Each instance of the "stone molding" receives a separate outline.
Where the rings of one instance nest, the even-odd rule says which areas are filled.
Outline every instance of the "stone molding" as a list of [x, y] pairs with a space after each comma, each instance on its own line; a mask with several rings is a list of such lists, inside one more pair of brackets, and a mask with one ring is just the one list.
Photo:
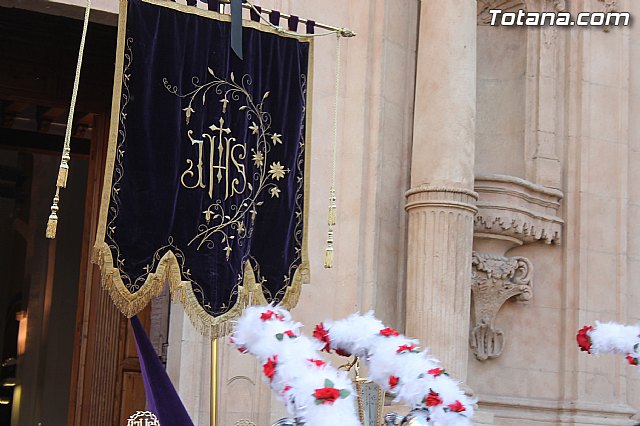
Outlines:
[[[552, 11], [561, 12], [566, 10], [566, 0], [477, 0], [477, 7], [478, 25], [489, 25], [491, 20], [490, 9], [499, 9], [505, 12], [516, 12], [522, 10], [533, 12]], [[600, 0], [598, 1], [615, 2], [615, 0]]]
[[478, 193], [477, 212], [474, 223], [474, 233], [486, 235], [491, 234], [509, 237], [518, 241], [522, 244], [538, 241], [542, 241], [548, 244], [560, 244], [562, 231], [563, 220], [557, 216], [563, 194], [561, 191], [537, 185], [520, 178], [501, 175], [484, 175], [475, 177], [475, 189]]
[[482, 361], [500, 356], [504, 347], [504, 332], [494, 326], [495, 319], [500, 308], [508, 299], [515, 297], [519, 301], [527, 301], [533, 296], [531, 279], [533, 274], [533, 266], [527, 258], [519, 256], [515, 257], [507, 257], [484, 253], [472, 252], [472, 282], [471, 286], [475, 320], [475, 325], [470, 334], [470, 345], [477, 359]]
[[637, 411], [631, 406], [622, 404], [600, 403], [576, 401], [558, 401], [535, 398], [528, 398], [508, 396], [488, 395], [482, 394], [478, 395], [479, 409], [489, 409], [497, 419], [505, 418], [515, 422], [522, 421], [533, 421], [542, 424], [582, 424], [616, 426], [629, 425], [630, 420]]
[[414, 208], [423, 207], [457, 208], [467, 210], [474, 214], [477, 212], [476, 203], [478, 196], [477, 192], [462, 188], [450, 186], [425, 185], [425, 184], [411, 189], [406, 192], [407, 202], [405, 209], [408, 211]]
[[516, 12], [521, 9], [526, 9], [524, 0], [478, 0], [477, 5], [478, 25], [489, 25], [491, 18], [489, 11], [491, 9], [499, 9], [505, 12]]

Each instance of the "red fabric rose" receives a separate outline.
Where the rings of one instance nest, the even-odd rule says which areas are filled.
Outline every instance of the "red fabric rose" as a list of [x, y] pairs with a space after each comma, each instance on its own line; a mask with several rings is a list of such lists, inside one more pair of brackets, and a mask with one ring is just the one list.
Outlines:
[[333, 404], [340, 396], [340, 390], [330, 387], [320, 388], [315, 390], [314, 395], [317, 401], [321, 401], [321, 404]]
[[297, 337], [293, 331], [292, 330], [288, 330], [284, 332], [285, 335], [291, 338]]
[[284, 321], [284, 317], [282, 315], [278, 314], [271, 310], [267, 310], [267, 311], [261, 314], [260, 319], [263, 321], [272, 320], [270, 319], [275, 318], [280, 321]]
[[330, 350], [330, 338], [328, 332], [324, 327], [323, 323], [317, 324], [313, 332], [313, 337], [319, 340], [325, 344], [322, 350], [329, 352]]
[[388, 327], [383, 329], [379, 332], [380, 335], [388, 337], [393, 336], [399, 336], [399, 333], [393, 329]]
[[442, 404], [443, 401], [439, 394], [431, 390], [430, 390], [429, 394], [424, 398], [423, 402], [424, 402], [426, 406], [436, 406]]
[[458, 412], [458, 413], [461, 412], [466, 411], [466, 408], [462, 404], [460, 401], [456, 400], [455, 403], [449, 404], [447, 406], [451, 411]]
[[634, 358], [632, 355], [628, 354], [626, 357], [626, 358], [630, 365], [635, 365], [636, 367], [639, 363], [639, 362], [638, 358]]
[[594, 328], [591, 326], [585, 326], [579, 330], [576, 336], [577, 342], [581, 350], [582, 351], [586, 351], [587, 353], [591, 353], [590, 350], [592, 343], [590, 338], [588, 332]]
[[399, 353], [408, 352], [412, 351], [417, 347], [413, 344], [407, 344], [399, 346], [396, 352]]
[[277, 364], [277, 355], [273, 355], [275, 356], [268, 358], [268, 360], [263, 366], [263, 372], [266, 377], [270, 379], [268, 380], [273, 380], [273, 377], [275, 373], [275, 369]]
[[308, 361], [314, 364], [319, 367], [321, 367], [325, 365], [326, 364], [323, 360], [310, 358], [309, 357]]
[[395, 376], [391, 375], [389, 379], [389, 383], [390, 389], [394, 389], [397, 385], [399, 382], [399, 378]]
[[429, 369], [427, 373], [436, 377], [444, 373], [444, 370], [440, 368], [435, 368], [433, 369]]

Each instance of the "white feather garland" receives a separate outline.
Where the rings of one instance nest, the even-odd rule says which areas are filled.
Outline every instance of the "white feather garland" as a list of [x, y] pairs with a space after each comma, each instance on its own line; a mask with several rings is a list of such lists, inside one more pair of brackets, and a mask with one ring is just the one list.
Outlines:
[[286, 310], [272, 306], [248, 307], [238, 320], [232, 336], [232, 342], [240, 351], [249, 353], [257, 357], [262, 365], [264, 376], [279, 399], [283, 400], [290, 415], [299, 419], [307, 426], [361, 426], [355, 411], [354, 391], [352, 383], [346, 372], [340, 372], [324, 361], [318, 351], [323, 345], [300, 334], [301, 324], [292, 322], [290, 314]]
[[624, 354], [631, 365], [637, 365], [640, 358], [640, 327], [621, 324], [612, 322], [604, 323], [597, 321], [595, 327], [586, 326], [581, 329], [576, 336], [578, 343], [582, 350], [594, 355], [607, 354]]
[[420, 350], [418, 341], [408, 338], [385, 326], [369, 312], [365, 315], [355, 314], [341, 321], [322, 323], [317, 327], [313, 337], [321, 338], [324, 333], [329, 337], [322, 344], [329, 343], [330, 348], [356, 355], [369, 365], [369, 378], [382, 386], [385, 390], [393, 392], [397, 395], [396, 399], [403, 402], [413, 409], [418, 408], [426, 408], [430, 411], [431, 425], [449, 426], [453, 425], [458, 426], [471, 425], [475, 401], [471, 400], [460, 388], [459, 383], [447, 375], [435, 358], [429, 356], [426, 350]]
[[634, 346], [640, 342], [639, 333], [640, 335], [640, 328], [636, 326], [632, 326], [614, 323], [613, 322], [603, 323], [596, 321], [596, 326], [589, 334], [592, 341], [591, 353], [596, 354], [606, 353], [619, 354], [628, 354], [636, 352]]

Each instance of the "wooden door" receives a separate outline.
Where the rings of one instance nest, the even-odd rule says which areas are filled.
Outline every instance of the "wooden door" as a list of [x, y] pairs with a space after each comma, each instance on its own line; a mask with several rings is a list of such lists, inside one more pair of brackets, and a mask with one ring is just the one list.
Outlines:
[[[95, 235], [101, 190], [108, 133], [116, 38], [116, 28], [92, 23], [89, 27], [76, 112], [91, 113], [94, 120], [89, 153], [89, 169], [86, 195], [80, 280], [78, 284], [78, 298], [69, 407], [67, 421], [68, 426], [85, 425], [124, 425], [130, 413], [145, 409], [145, 397], [135, 345], [128, 321], [114, 306], [108, 294], [101, 287], [99, 270], [91, 262], [91, 252]], [[0, 6], [0, 99], [65, 110], [68, 109], [82, 26], [82, 21]], [[146, 309], [139, 316], [147, 331], [150, 323], [150, 310]], [[52, 146], [39, 146], [31, 149], [52, 149]]]

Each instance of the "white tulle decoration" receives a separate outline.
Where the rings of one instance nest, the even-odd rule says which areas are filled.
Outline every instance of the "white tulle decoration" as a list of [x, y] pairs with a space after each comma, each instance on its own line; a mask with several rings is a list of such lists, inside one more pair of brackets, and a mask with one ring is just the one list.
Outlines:
[[471, 425], [475, 401], [471, 400], [461, 389], [458, 382], [453, 379], [441, 368], [438, 360], [428, 355], [427, 350], [420, 350], [418, 341], [410, 339], [387, 327], [369, 312], [365, 315], [355, 314], [341, 321], [322, 323], [315, 328], [314, 335], [324, 345], [328, 344], [330, 348], [340, 352], [344, 352], [358, 356], [369, 366], [369, 378], [380, 385], [386, 390], [395, 393], [397, 401], [401, 401], [413, 409], [418, 408], [425, 408], [429, 410], [431, 424], [442, 426], [460, 426]]
[[318, 351], [323, 345], [300, 334], [301, 324], [292, 322], [288, 311], [274, 306], [248, 307], [238, 320], [232, 336], [232, 342], [242, 352], [249, 353], [257, 357], [262, 365], [265, 380], [269, 382], [271, 388], [285, 404], [290, 415], [304, 422], [305, 426], [361, 426], [355, 411], [354, 390], [346, 372], [340, 372], [324, 361]]

